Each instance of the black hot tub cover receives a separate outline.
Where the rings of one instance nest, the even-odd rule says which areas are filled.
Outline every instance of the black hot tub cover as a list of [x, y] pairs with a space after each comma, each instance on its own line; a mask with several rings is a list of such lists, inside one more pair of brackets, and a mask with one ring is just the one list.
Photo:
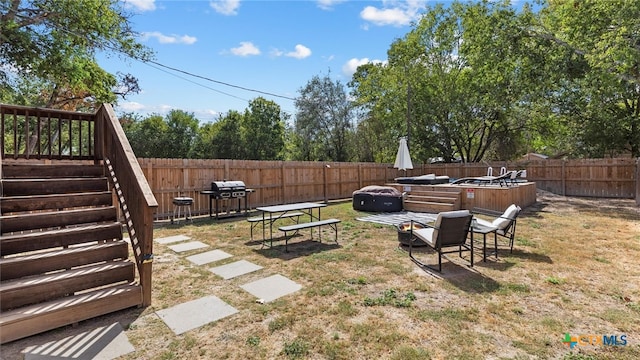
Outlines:
[[397, 212], [402, 211], [403, 207], [402, 200], [402, 193], [398, 190], [392, 187], [380, 186], [373, 185], [371, 186], [367, 186], [353, 192], [353, 208], [356, 210], [372, 212]]
[[371, 186], [366, 186], [360, 189], [353, 192], [353, 195], [360, 194], [368, 194], [380, 196], [401, 197], [402, 193], [395, 188], [386, 186], [370, 185]]

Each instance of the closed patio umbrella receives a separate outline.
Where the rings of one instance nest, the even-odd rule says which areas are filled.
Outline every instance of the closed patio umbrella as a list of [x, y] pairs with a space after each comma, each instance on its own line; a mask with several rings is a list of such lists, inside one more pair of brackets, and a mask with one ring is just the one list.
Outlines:
[[413, 167], [407, 144], [406, 137], [401, 137], [399, 146], [395, 161], [394, 168], [401, 170], [413, 169]]

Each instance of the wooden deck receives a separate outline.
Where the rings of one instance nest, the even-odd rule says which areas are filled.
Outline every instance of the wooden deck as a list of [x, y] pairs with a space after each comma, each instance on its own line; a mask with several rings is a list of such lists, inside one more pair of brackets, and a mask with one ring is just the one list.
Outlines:
[[536, 202], [536, 186], [535, 182], [522, 182], [510, 186], [488, 185], [460, 184], [461, 185], [445, 184], [431, 185], [399, 184], [395, 183], [386, 185], [394, 187], [400, 191], [409, 193], [416, 192], [436, 192], [447, 191], [454, 192], [459, 191], [460, 201], [460, 209], [467, 209], [471, 210], [475, 207], [498, 211], [504, 211], [510, 204], [515, 204], [524, 209]]

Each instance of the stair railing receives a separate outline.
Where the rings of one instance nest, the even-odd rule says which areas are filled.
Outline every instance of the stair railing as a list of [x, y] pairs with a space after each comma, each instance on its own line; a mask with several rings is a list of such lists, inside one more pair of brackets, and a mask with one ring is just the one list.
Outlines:
[[95, 134], [96, 144], [95, 148], [96, 158], [103, 159], [115, 190], [124, 216], [140, 277], [140, 282], [143, 292], [142, 306], [147, 306], [151, 304], [153, 245], [153, 223], [154, 213], [158, 204], [121, 126], [110, 104], [103, 104], [95, 114]]
[[92, 161], [96, 163], [104, 162], [121, 207], [133, 250], [143, 294], [142, 305], [147, 306], [151, 304], [153, 245], [153, 217], [158, 205], [111, 105], [103, 104], [94, 114], [24, 106], [0, 104], [0, 158], [36, 160], [71, 160]]

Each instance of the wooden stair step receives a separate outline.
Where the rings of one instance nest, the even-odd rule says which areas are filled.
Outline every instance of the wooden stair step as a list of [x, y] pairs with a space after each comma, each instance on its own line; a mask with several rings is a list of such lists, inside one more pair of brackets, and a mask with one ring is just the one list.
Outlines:
[[102, 264], [88, 266], [52, 273], [21, 278], [2, 282], [0, 286], [0, 307], [2, 311], [31, 304], [35, 304], [49, 299], [68, 296], [77, 292], [111, 284], [134, 281], [135, 272], [134, 263], [129, 261], [115, 261]]
[[114, 206], [105, 207], [81, 209], [43, 212], [17, 215], [0, 216], [0, 227], [3, 234], [5, 233], [29, 230], [50, 228], [57, 227], [89, 223], [93, 223], [112, 222], [117, 220], [117, 212]]
[[108, 191], [108, 183], [106, 177], [100, 178], [66, 178], [44, 179], [3, 179], [3, 196], [7, 197], [14, 196], [40, 195], [55, 194], [66, 194], [86, 192], [95, 192]]
[[50, 330], [82, 321], [127, 308], [142, 305], [142, 288], [136, 284], [122, 284], [85, 293], [45, 302], [0, 313], [0, 343], [2, 344]]
[[453, 191], [430, 191], [427, 190], [423, 191], [410, 191], [409, 193], [410, 195], [423, 196], [434, 196], [453, 197], [459, 197], [461, 192], [459, 190]]
[[129, 254], [128, 244], [123, 241], [110, 241], [106, 243], [87, 245], [58, 250], [54, 250], [45, 252], [41, 252], [20, 256], [0, 258], [0, 279], [4, 281], [53, 271], [60, 270], [102, 262], [116, 260], [124, 260], [128, 258]]
[[94, 224], [86, 226], [80, 226], [53, 230], [4, 235], [0, 236], [0, 255], [3, 256], [60, 247], [66, 247], [72, 245], [97, 241], [119, 240], [122, 239], [122, 225], [118, 222], [112, 222], [103, 224]]
[[404, 209], [408, 211], [422, 212], [433, 213], [437, 213], [445, 211], [459, 210], [459, 207], [454, 204], [449, 204], [433, 202], [424, 202], [408, 201], [404, 201]]
[[423, 195], [417, 196], [412, 194], [407, 197], [407, 200], [413, 201], [430, 202], [454, 203], [459, 199], [455, 197], [428, 196], [421, 196]]
[[75, 207], [84, 207], [107, 206], [112, 205], [113, 201], [112, 194], [108, 191], [102, 192], [90, 192], [74, 194], [57, 194], [7, 197], [0, 198], [1, 210], [2, 214], [50, 209], [67, 209]]
[[37, 174], [37, 178], [44, 178], [61, 177], [65, 178], [72, 177], [104, 177], [104, 169], [102, 165], [86, 164], [14, 164], [4, 163], [2, 172], [3, 178], [33, 178], [33, 174]]

